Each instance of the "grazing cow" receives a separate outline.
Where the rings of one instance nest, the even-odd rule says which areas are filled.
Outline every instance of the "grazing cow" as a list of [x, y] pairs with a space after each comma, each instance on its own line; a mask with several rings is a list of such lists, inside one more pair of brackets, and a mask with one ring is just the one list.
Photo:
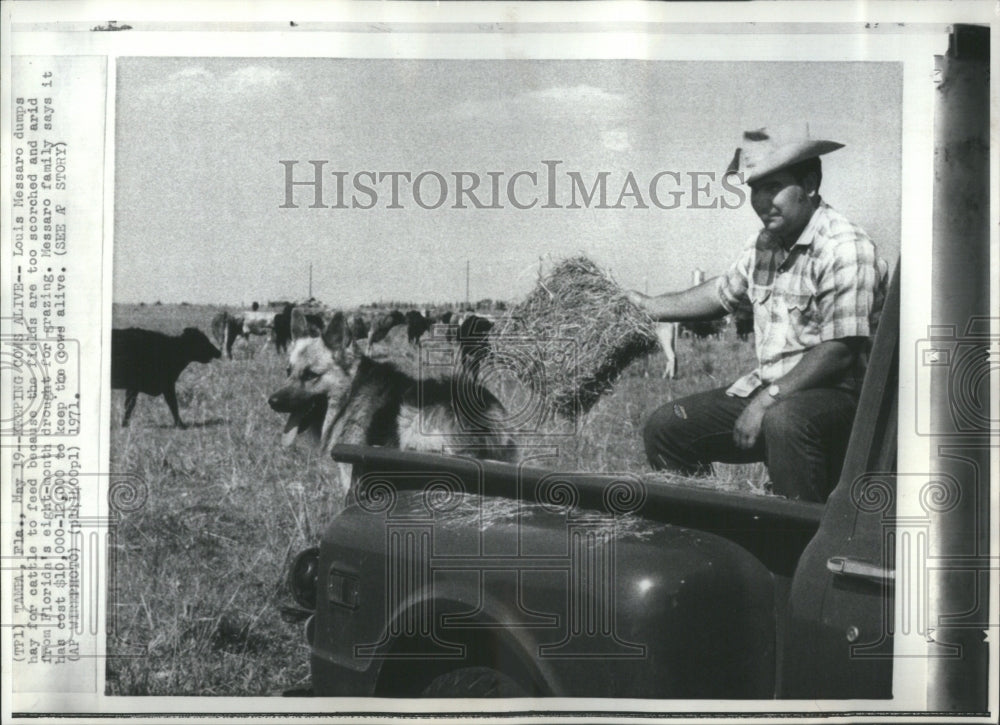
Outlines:
[[286, 352], [292, 338], [291, 333], [291, 316], [294, 305], [291, 303], [286, 303], [281, 312], [277, 313], [274, 318], [274, 325], [273, 334], [276, 353], [282, 353]]
[[736, 330], [738, 337], [741, 341], [746, 342], [754, 331], [754, 319], [752, 315], [748, 317], [740, 315], [736, 317]]
[[382, 341], [393, 327], [406, 322], [404, 315], [398, 310], [393, 310], [390, 312], [377, 317], [371, 326], [367, 341], [367, 345], [366, 354], [371, 355], [372, 344]]
[[242, 319], [233, 315], [226, 311], [222, 311], [214, 316], [211, 323], [212, 334], [216, 341], [225, 351], [228, 359], [232, 360], [232, 348], [236, 338], [242, 336], [247, 337], [244, 333]]
[[471, 313], [463, 316], [458, 324], [458, 339], [460, 342], [472, 340], [485, 340], [493, 327], [493, 321], [486, 317]]
[[254, 335], [263, 336], [268, 335], [273, 331], [276, 314], [270, 311], [251, 310], [242, 312], [243, 330], [245, 336]]
[[221, 357], [221, 353], [199, 329], [189, 327], [179, 337], [137, 328], [112, 329], [111, 385], [113, 389], [126, 389], [126, 400], [122, 427], [127, 427], [139, 392], [152, 396], [163, 395], [173, 417], [175, 427], [186, 428], [179, 415], [175, 387], [179, 375], [190, 362], [207, 363], [213, 359]]
[[[226, 352], [228, 358], [232, 360], [232, 347], [238, 337], [242, 337], [249, 343], [250, 335], [256, 335], [263, 336], [271, 334], [274, 329], [279, 315], [271, 311], [251, 310], [247, 310], [234, 314], [223, 311], [214, 316], [211, 324], [213, 336]], [[277, 348], [277, 336], [275, 343]]]
[[677, 377], [678, 369], [678, 365], [676, 351], [676, 342], [678, 334], [679, 323], [673, 322], [656, 322], [656, 334], [666, 359], [665, 369], [662, 377], [665, 379], [673, 379]]
[[426, 331], [430, 329], [431, 323], [427, 316], [416, 310], [410, 310], [405, 316], [407, 327], [407, 339], [409, 343], [419, 345], [420, 339]]
[[718, 320], [702, 320], [682, 323], [682, 328], [687, 329], [692, 335], [701, 339], [713, 338], [718, 339], [722, 329], [722, 322]]
[[480, 367], [490, 353], [489, 335], [493, 328], [493, 322], [486, 318], [473, 314], [468, 314], [462, 321], [457, 330], [457, 340], [460, 350], [460, 358], [462, 369], [470, 375], [473, 380], [477, 379]]

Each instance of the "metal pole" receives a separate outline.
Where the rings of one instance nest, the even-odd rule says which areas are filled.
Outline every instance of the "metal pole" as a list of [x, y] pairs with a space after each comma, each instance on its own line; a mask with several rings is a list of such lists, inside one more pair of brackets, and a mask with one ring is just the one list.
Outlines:
[[470, 303], [470, 262], [471, 261], [467, 260], [466, 271], [466, 293], [465, 298], [467, 308]]
[[951, 35], [948, 53], [939, 63], [941, 73], [936, 95], [932, 277], [934, 293], [932, 305], [934, 364], [931, 370], [931, 479], [919, 494], [929, 517], [928, 548], [928, 629], [938, 648], [929, 663], [928, 705], [929, 710], [983, 712], [987, 709], [989, 651], [985, 641], [990, 609], [989, 507], [990, 497], [990, 413], [989, 309], [990, 280], [990, 174], [989, 27], [957, 26]]
[[311, 300], [313, 296], [312, 292], [313, 272], [313, 267], [310, 262], [309, 269], [309, 282], [308, 299]]

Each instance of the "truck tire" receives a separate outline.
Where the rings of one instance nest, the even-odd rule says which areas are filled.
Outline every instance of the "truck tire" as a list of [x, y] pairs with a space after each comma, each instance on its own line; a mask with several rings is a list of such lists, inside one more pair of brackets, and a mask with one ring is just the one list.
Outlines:
[[482, 698], [495, 697], [523, 697], [528, 695], [524, 688], [512, 678], [498, 671], [485, 667], [470, 667], [451, 671], [435, 678], [422, 693], [423, 697], [447, 698], [452, 697]]

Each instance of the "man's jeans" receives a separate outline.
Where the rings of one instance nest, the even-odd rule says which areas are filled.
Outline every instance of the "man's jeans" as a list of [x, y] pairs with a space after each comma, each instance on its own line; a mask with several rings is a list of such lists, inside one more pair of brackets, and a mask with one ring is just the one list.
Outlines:
[[710, 462], [737, 463], [766, 462], [775, 493], [794, 499], [823, 502], [838, 481], [857, 404], [856, 394], [844, 390], [828, 388], [806, 390], [783, 396], [765, 412], [759, 437], [754, 447], [748, 450], [737, 448], [732, 437], [736, 421], [751, 399], [727, 396], [723, 387], [672, 401], [656, 410], [647, 421], [644, 430], [645, 449], [650, 463], [654, 469], [672, 470], [691, 475], [711, 472]]

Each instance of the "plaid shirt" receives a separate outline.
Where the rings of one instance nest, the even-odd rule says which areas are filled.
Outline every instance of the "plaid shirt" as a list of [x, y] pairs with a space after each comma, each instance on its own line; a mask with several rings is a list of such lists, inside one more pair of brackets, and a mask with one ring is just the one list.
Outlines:
[[[870, 337], [874, 335], [885, 297], [888, 264], [878, 256], [874, 245], [866, 233], [822, 201], [799, 237], [788, 251], [762, 233], [752, 238], [737, 261], [717, 281], [717, 293], [722, 304], [729, 313], [753, 310], [756, 351], [759, 367], [735, 382], [727, 391], [727, 395], [743, 397], [789, 373], [810, 349], [825, 341], [851, 337]], [[834, 386], [859, 391], [867, 363], [867, 349]]]

